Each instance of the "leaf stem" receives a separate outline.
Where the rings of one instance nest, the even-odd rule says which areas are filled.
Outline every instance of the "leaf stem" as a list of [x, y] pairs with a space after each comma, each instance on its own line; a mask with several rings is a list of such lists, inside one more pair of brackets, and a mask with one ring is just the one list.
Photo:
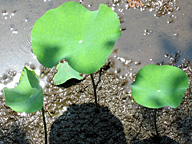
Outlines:
[[96, 111], [97, 113], [99, 109], [98, 108], [97, 100], [96, 87], [93, 76], [93, 74], [90, 74], [91, 76], [93, 86], [95, 99]]
[[102, 72], [102, 68], [101, 67], [99, 74], [99, 79], [96, 85], [96, 90], [98, 86], [98, 85], [101, 81]]
[[47, 144], [47, 131], [45, 117], [44, 112], [44, 108], [42, 106], [42, 114], [44, 126], [45, 136], [45, 144]]
[[156, 119], [156, 115], [157, 109], [154, 109], [154, 122], [156, 134], [157, 138], [159, 136], [157, 128]]

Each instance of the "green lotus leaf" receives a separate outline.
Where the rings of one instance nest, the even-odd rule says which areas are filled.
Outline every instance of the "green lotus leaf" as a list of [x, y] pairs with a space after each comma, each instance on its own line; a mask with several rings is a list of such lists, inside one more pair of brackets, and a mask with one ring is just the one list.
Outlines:
[[136, 77], [136, 81], [131, 84], [132, 95], [134, 99], [137, 103], [150, 108], [158, 108], [166, 106], [171, 106], [169, 107], [175, 108], [179, 106], [182, 101], [184, 93], [189, 86], [188, 83], [188, 78], [184, 71], [176, 67], [167, 65], [160, 65], [162, 66], [156, 65], [154, 65], [150, 64], [152, 65], [147, 65], [142, 68], [138, 73]]
[[74, 78], [80, 80], [82, 79], [82, 76], [79, 75], [79, 73], [69, 66], [67, 62], [63, 63], [59, 63], [56, 68], [58, 71], [55, 75], [54, 78], [54, 83], [57, 85], [64, 83], [68, 80]]
[[90, 74], [95, 72], [101, 68], [105, 64], [106, 60], [112, 51], [116, 40], [120, 37], [121, 33], [120, 28], [120, 23], [116, 13], [112, 11], [109, 7], [103, 4], [100, 5], [98, 11], [90, 11], [80, 4], [72, 1], [73, 2], [68, 2], [61, 5], [55, 9], [48, 10], [42, 17], [38, 19], [34, 25], [31, 35], [33, 51], [40, 63], [44, 66], [50, 68], [56, 65], [59, 61], [63, 59], [67, 60], [70, 66], [74, 69], [80, 73], [86, 74]]
[[24, 67], [23, 71], [22, 71], [19, 83], [15, 88], [6, 88], [6, 86], [3, 90], [3, 92], [5, 99], [7, 107], [8, 106], [12, 109], [17, 112], [21, 112], [32, 113], [37, 111], [41, 109], [43, 105], [43, 91], [40, 85], [39, 86], [39, 81], [37, 76], [34, 71], [30, 70], [26, 67]]

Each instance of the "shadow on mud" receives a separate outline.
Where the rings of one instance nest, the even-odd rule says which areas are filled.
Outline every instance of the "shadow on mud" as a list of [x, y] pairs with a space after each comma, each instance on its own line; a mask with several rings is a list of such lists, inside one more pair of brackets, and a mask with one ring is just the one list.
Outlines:
[[24, 131], [15, 124], [10, 128], [2, 128], [0, 131], [0, 144], [12, 144], [10, 143], [15, 144], [30, 144], [27, 139]]
[[68, 88], [72, 86], [81, 82], [83, 80], [78, 80], [74, 78], [70, 79], [64, 83], [57, 86], [59, 87]]
[[59, 143], [68, 144], [75, 144], [92, 143], [99, 144], [103, 143], [108, 144], [126, 144], [126, 140], [123, 126], [119, 119], [114, 116], [108, 109], [107, 107], [99, 106], [99, 113], [95, 113], [95, 104], [89, 103], [84, 103], [86, 104], [78, 105], [74, 104], [68, 107], [67, 111], [55, 121], [51, 127], [51, 130], [49, 136], [49, 140], [50, 144], [55, 144]]
[[[149, 137], [151, 138], [140, 140], [137, 138], [139, 137], [138, 135], [134, 138], [131, 140], [131, 144], [179, 144], [178, 142], [174, 140], [167, 136], [160, 134], [157, 136], [155, 131], [154, 116], [154, 109], [148, 108], [141, 106], [138, 110], [142, 115], [143, 116], [141, 122], [142, 120], [142, 127], [145, 127], [149, 132], [150, 130], [153, 136]], [[163, 127], [164, 129], [165, 127], [163, 123], [165, 121], [158, 121], [161, 119], [159, 118], [162, 114], [162, 108], [160, 108], [159, 107], [158, 112], [159, 113], [156, 119], [157, 123], [157, 130], [158, 132], [163, 131]], [[169, 112], [166, 112], [166, 116], [175, 115], [173, 116], [177, 117], [177, 115], [173, 113], [171, 113], [171, 110], [166, 110]], [[188, 128], [183, 124], [176, 124], [179, 125], [185, 129]], [[176, 128], [175, 131], [173, 128], [173, 130], [169, 132], [176, 133], [178, 133], [177, 132]], [[180, 114], [180, 116], [185, 116], [181, 114]], [[167, 128], [168, 131], [169, 127], [169, 125]], [[175, 111], [178, 113], [178, 112], [176, 109]], [[142, 133], [138, 133], [141, 134], [142, 136]], [[184, 133], [184, 132], [185, 131], [181, 132]], [[162, 133], [165, 134], [165, 132]], [[186, 117], [188, 117], [187, 115]], [[170, 126], [172, 126], [171, 124]]]
[[179, 143], [166, 136], [162, 136], [158, 137], [155, 136], [148, 139], [145, 139], [141, 141], [140, 141], [136, 139], [132, 140], [132, 143], [130, 144], [179, 144]]

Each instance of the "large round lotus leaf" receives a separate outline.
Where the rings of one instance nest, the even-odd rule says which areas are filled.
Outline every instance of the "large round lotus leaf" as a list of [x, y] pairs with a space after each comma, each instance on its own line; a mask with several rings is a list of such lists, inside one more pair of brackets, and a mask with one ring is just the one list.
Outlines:
[[44, 66], [50, 68], [56, 65], [59, 61], [63, 59], [67, 60], [70, 66], [74, 69], [80, 73], [87, 74], [93, 73], [100, 69], [105, 63], [113, 48], [116, 41], [121, 35], [120, 27], [120, 23], [116, 13], [112, 11], [109, 7], [103, 4], [100, 5], [98, 11], [90, 11], [80, 4], [75, 2], [67, 2], [54, 9], [48, 11], [40, 18], [36, 22], [33, 27], [31, 36], [32, 42], [33, 51], [40, 63]]
[[58, 71], [55, 75], [54, 78], [54, 83], [57, 85], [64, 83], [68, 80], [74, 78], [80, 80], [82, 79], [82, 75], [81, 77], [80, 74], [69, 66], [68, 63], [69, 62], [64, 62], [66, 63], [59, 63], [56, 68]]
[[43, 91], [39, 83], [38, 77], [36, 76], [35, 72], [30, 70], [25, 67], [23, 68], [22, 74], [20, 78], [19, 84], [14, 88], [8, 89], [10, 88], [4, 88], [3, 91], [4, 96], [6, 101], [6, 105], [10, 107], [12, 109], [17, 112], [21, 112], [32, 113], [37, 111], [41, 109], [43, 105]]
[[147, 65], [142, 68], [138, 73], [136, 77], [136, 81], [131, 84], [132, 95], [136, 102], [146, 107], [153, 108], [158, 108], [166, 106], [171, 106], [169, 107], [175, 108], [179, 106], [182, 101], [183, 97], [184, 94], [189, 85], [188, 84], [188, 78], [185, 72], [178, 68], [173, 66], [165, 65], [160, 66], [158, 65]]

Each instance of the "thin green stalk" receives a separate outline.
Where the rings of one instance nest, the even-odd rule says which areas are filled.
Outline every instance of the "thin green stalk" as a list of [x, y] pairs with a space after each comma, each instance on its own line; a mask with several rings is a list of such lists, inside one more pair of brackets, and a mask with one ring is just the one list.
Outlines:
[[157, 109], [154, 109], [154, 121], [156, 134], [157, 138], [159, 136], [157, 128], [156, 119], [156, 113]]
[[93, 74], [90, 74], [91, 76], [93, 86], [95, 99], [96, 111], [97, 113], [99, 109], [98, 108], [97, 100], [96, 87], [93, 76]]
[[44, 126], [45, 136], [45, 144], [47, 144], [47, 131], [45, 117], [44, 112], [44, 108], [42, 106], [42, 113]]

